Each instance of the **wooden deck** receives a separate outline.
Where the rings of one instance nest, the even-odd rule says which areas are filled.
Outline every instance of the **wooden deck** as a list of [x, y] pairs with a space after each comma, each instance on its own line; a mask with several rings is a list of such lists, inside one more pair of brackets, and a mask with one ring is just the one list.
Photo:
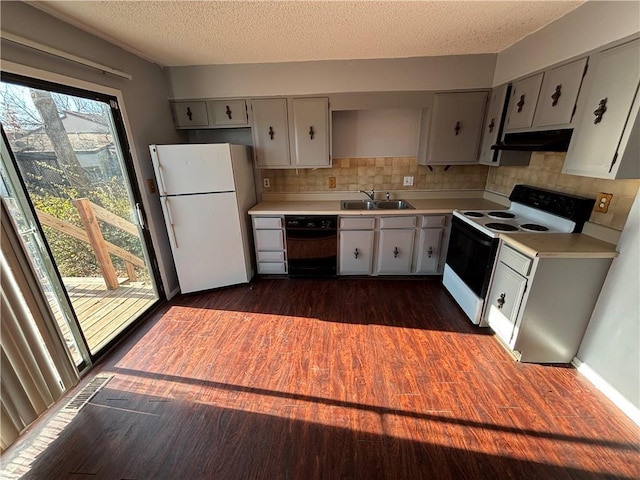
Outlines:
[[[119, 288], [108, 291], [102, 278], [88, 278], [63, 278], [63, 282], [66, 288], [86, 339], [91, 353], [96, 353], [146, 309], [156, 301], [156, 295], [151, 285], [147, 282], [130, 282], [125, 279], [121, 279]], [[60, 326], [66, 339], [69, 331], [67, 324]]]

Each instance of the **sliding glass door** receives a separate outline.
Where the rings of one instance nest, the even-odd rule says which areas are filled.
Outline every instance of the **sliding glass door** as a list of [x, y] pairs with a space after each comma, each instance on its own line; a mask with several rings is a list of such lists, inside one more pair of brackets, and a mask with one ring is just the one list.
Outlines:
[[11, 213], [66, 342], [78, 366], [96, 356], [159, 300], [159, 293], [142, 212], [139, 203], [139, 193], [129, 178], [133, 173], [119, 110], [116, 99], [108, 96], [13, 76], [3, 75], [0, 85], [0, 117], [3, 129], [2, 172], [1, 194]]

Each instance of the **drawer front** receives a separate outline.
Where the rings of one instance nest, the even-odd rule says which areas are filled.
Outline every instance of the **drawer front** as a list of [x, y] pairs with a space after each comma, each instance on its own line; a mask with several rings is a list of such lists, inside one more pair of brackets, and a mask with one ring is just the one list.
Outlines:
[[255, 230], [255, 238], [256, 248], [258, 251], [279, 250], [284, 250], [284, 239], [282, 230]]
[[283, 263], [266, 263], [258, 262], [258, 273], [263, 274], [286, 274], [286, 263], [282, 262]]
[[370, 230], [374, 228], [375, 224], [375, 217], [341, 217], [340, 220], [340, 229], [345, 230]]
[[253, 222], [255, 228], [268, 229], [282, 229], [282, 217], [254, 217]]
[[283, 251], [258, 251], [257, 256], [258, 262], [284, 262], [285, 256]]
[[431, 216], [423, 216], [421, 226], [422, 228], [435, 227], [441, 227], [445, 226], [446, 222], [446, 216], [442, 215], [435, 215]]
[[500, 252], [499, 261], [503, 263], [522, 275], [526, 276], [529, 274], [532, 262], [532, 259], [515, 250], [507, 245], [503, 245]]
[[246, 104], [245, 100], [242, 99], [238, 100], [219, 100], [210, 102], [213, 114], [213, 125], [217, 127], [232, 126], [244, 126], [248, 125], [248, 118]]
[[380, 218], [380, 228], [383, 229], [408, 228], [415, 228], [416, 224], [416, 216], [388, 217], [384, 217], [384, 216]]

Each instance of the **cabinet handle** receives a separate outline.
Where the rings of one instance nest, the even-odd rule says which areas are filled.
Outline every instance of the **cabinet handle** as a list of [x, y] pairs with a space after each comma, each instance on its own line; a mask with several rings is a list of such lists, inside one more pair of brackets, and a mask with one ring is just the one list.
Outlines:
[[594, 120], [594, 124], [596, 124], [600, 123], [602, 119], [604, 114], [607, 110], [606, 104], [608, 99], [609, 98], [605, 98], [601, 100], [600, 100], [598, 108], [593, 112], [596, 118]]
[[393, 254], [394, 254], [394, 258], [397, 258], [399, 254], [399, 251], [397, 245], [394, 249]]
[[431, 258], [434, 252], [433, 248], [434, 247], [430, 246], [427, 252], [428, 253], [428, 257]]
[[226, 106], [226, 110], [225, 112], [229, 119], [230, 120], [232, 120], [232, 112], [229, 106], [227, 104]]
[[456, 136], [458, 135], [461, 128], [459, 120], [457, 123], [456, 121], [456, 125], [454, 129], [455, 130], [455, 134]]
[[359, 248], [355, 248], [354, 253], [355, 259], [358, 259], [359, 253], [360, 253], [358, 249]]
[[270, 126], [268, 131], [268, 135], [269, 135], [271, 140], [275, 139], [274, 138], [274, 131], [272, 127], [273, 126]]
[[501, 293], [499, 297], [496, 301], [497, 305], [498, 305], [498, 309], [502, 309], [505, 303], [505, 293]]
[[519, 113], [521, 112], [525, 103], [525, 96], [526, 95], [522, 94], [518, 103], [516, 104], [518, 108], [517, 111]]
[[193, 114], [190, 109], [190, 107], [187, 107], [187, 109], [186, 114], [190, 122], [191, 121], [193, 120], [192, 118]]
[[315, 133], [313, 129], [313, 126], [310, 126], [309, 133], [310, 139], [313, 140]]
[[557, 105], [558, 101], [561, 96], [561, 89], [562, 85], [558, 84], [555, 88], [555, 92], [551, 95], [552, 103], [552, 107], [554, 107]]
[[488, 126], [489, 130], [489, 133], [493, 133], [492, 132], [495, 126], [495, 123], [494, 118], [492, 118]]

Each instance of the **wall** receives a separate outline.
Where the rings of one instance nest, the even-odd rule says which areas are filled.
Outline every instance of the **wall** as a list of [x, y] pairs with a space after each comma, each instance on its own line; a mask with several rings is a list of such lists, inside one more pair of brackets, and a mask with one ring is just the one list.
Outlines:
[[149, 225], [165, 288], [168, 293], [177, 287], [177, 280], [158, 196], [147, 193], [145, 179], [154, 178], [148, 146], [153, 143], [169, 143], [180, 142], [186, 138], [182, 133], [176, 132], [167, 100], [169, 93], [164, 75], [160, 67], [143, 60], [115, 46], [52, 17], [22, 2], [0, 2], [2, 30], [126, 72], [133, 76], [132, 80], [127, 80], [105, 74], [80, 65], [3, 41], [1, 47], [2, 69], [7, 69], [7, 61], [13, 62], [121, 91], [123, 99], [123, 110], [130, 134], [129, 140]]
[[620, 256], [614, 260], [600, 295], [577, 356], [580, 361], [596, 376], [596, 381], [600, 380], [605, 382], [604, 389], [611, 388], [630, 404], [630, 410], [635, 409], [636, 421], [640, 424], [640, 295], [640, 276], [638, 271], [640, 264], [640, 195], [637, 195], [632, 207], [627, 225], [621, 236], [618, 246]]
[[348, 92], [410, 91], [489, 88], [493, 78], [496, 54], [452, 56], [396, 59], [327, 61], [240, 65], [215, 65], [166, 68], [173, 99], [200, 98], [322, 94]]
[[624, 228], [635, 197], [640, 187], [640, 180], [616, 180], [600, 179], [570, 175], [561, 173], [562, 165], [565, 157], [563, 153], [538, 153], [532, 153], [530, 165], [526, 167], [490, 167], [485, 190], [508, 196], [515, 184], [522, 183], [592, 198], [596, 198], [599, 192], [613, 193], [613, 198], [608, 213], [593, 212], [589, 221], [619, 230]]
[[633, 34], [640, 30], [640, 1], [596, 1], [592, 0], [510, 47], [500, 52], [497, 59], [493, 85], [497, 86], [508, 81], [584, 53]]
[[[378, 158], [334, 158], [332, 168], [309, 170], [311, 169], [293, 170], [261, 170], [262, 178], [269, 178], [271, 187], [262, 189], [264, 193], [291, 193], [347, 191], [354, 192], [374, 189], [380, 192], [392, 191], [397, 192], [416, 190], [484, 190], [488, 167], [484, 166], [453, 166], [444, 172], [444, 166], [434, 166], [431, 172], [426, 166], [418, 165], [416, 157], [380, 157]], [[403, 186], [403, 179], [405, 175], [414, 177], [414, 185], [410, 187]], [[336, 178], [336, 188], [329, 188], [329, 177]]]

